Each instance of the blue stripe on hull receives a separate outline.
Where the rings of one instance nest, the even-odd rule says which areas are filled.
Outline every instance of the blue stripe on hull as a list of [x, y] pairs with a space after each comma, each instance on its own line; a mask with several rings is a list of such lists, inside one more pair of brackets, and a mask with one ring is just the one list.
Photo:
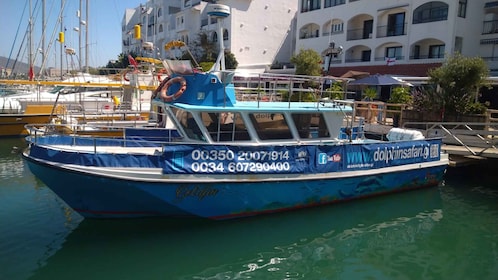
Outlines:
[[165, 216], [176, 217], [195, 216], [213, 219], [226, 219], [301, 208], [343, 201], [380, 194], [436, 185], [442, 181], [446, 166], [442, 166], [376, 175], [326, 180], [311, 180], [265, 183], [250, 182], [206, 184], [173, 184], [130, 181], [94, 176], [87, 176], [83, 174], [37, 163], [28, 158], [27, 161], [32, 172], [38, 177], [71, 207], [85, 217], [100, 218], [122, 218], [152, 216]]

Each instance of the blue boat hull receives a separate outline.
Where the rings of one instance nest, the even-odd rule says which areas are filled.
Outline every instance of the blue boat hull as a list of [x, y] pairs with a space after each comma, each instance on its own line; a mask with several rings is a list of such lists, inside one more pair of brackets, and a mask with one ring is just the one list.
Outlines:
[[296, 209], [367, 197], [382, 194], [438, 185], [442, 181], [447, 165], [436, 165], [423, 168], [415, 168], [398, 171], [388, 171], [374, 175], [353, 176], [342, 178], [303, 180], [296, 179], [273, 182], [259, 182], [237, 181], [213, 183], [186, 183], [150, 182], [135, 180], [125, 180], [108, 176], [97, 176], [67, 169], [62, 165], [51, 165], [24, 155], [31, 171], [72, 208], [83, 216], [90, 218], [123, 218], [153, 216], [184, 217], [200, 217], [212, 219], [227, 219]]

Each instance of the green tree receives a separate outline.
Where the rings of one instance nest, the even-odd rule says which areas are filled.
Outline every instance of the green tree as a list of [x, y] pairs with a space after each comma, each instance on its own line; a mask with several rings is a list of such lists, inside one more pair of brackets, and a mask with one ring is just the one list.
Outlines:
[[321, 64], [322, 58], [319, 53], [314, 50], [310, 49], [305, 50], [301, 49], [299, 53], [291, 57], [291, 63], [295, 64], [296, 70], [295, 74], [299, 75], [320, 76], [322, 73], [322, 68]]
[[[128, 67], [129, 63], [128, 56], [128, 54], [127, 54], [122, 53], [118, 55], [117, 59], [113, 61], [109, 61], [105, 67], [105, 69], [100, 69], [98, 73], [102, 75], [107, 74], [116, 74], [120, 72], [122, 70]], [[128, 53], [134, 58], [138, 55], [137, 54], [133, 52]]]
[[[216, 60], [218, 55], [219, 49], [216, 43], [209, 40], [208, 35], [204, 32], [200, 32], [197, 37], [199, 38], [188, 46], [191, 54], [199, 64], [202, 69], [206, 71], [210, 69], [213, 64]], [[229, 50], [225, 50], [225, 69], [237, 69], [238, 63], [233, 53], [232, 54]], [[185, 50], [183, 54], [182, 59], [192, 59], [191, 55]]]
[[326, 89], [323, 97], [327, 97], [331, 99], [343, 99], [344, 97], [344, 92], [343, 87], [341, 82], [334, 82], [330, 87]]
[[400, 104], [407, 104], [407, 105], [411, 104], [413, 98], [412, 97], [410, 93], [410, 91], [408, 87], [400, 86], [402, 87], [395, 87], [392, 89], [390, 97], [387, 103]]
[[[206, 62], [215, 62], [217, 57], [218, 49], [215, 43], [209, 40], [208, 34], [202, 31], [197, 34], [197, 40], [195, 40], [188, 46], [191, 52], [194, 57], [199, 63]], [[190, 59], [190, 56], [186, 51], [183, 58]]]
[[486, 80], [489, 75], [489, 70], [483, 59], [479, 57], [465, 57], [458, 53], [456, 53], [445, 61], [442, 66], [429, 70], [428, 74], [430, 82], [440, 87], [436, 92], [439, 96], [444, 114], [445, 115], [456, 115], [470, 113], [478, 113], [483, 110], [484, 105], [478, 103], [478, 93], [479, 89], [486, 84]]
[[235, 55], [231, 52], [229, 50], [225, 50], [225, 68], [228, 69], [236, 69], [238, 65], [238, 61], [236, 59]]

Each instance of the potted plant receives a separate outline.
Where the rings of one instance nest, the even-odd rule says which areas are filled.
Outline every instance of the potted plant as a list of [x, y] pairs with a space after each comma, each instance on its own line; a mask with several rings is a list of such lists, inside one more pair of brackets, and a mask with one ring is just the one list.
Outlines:
[[368, 101], [373, 101], [374, 99], [377, 95], [377, 89], [374, 87], [367, 87], [367, 88], [363, 90], [363, 100]]

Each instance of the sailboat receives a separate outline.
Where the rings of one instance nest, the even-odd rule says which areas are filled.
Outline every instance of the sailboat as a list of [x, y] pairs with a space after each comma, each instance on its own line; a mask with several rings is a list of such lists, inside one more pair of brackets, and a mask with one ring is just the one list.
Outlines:
[[[102, 122], [106, 125], [113, 125], [117, 122], [133, 120], [147, 120], [150, 106], [150, 92], [157, 87], [158, 79], [155, 75], [148, 75], [148, 78], [142, 78], [140, 84], [134, 85], [123, 79], [117, 81], [105, 76], [97, 76], [86, 73], [79, 73], [73, 77], [60, 81], [36, 80], [33, 68], [32, 47], [32, 20], [30, 11], [30, 21], [28, 31], [30, 35], [29, 43], [30, 51], [28, 80], [0, 80], [0, 84], [8, 86], [17, 86], [22, 85], [31, 86], [31, 90], [18, 92], [14, 94], [5, 95], [0, 97], [0, 136], [24, 136], [31, 133], [24, 127], [29, 124], [45, 124], [56, 121], [70, 123], [74, 129], [78, 124], [92, 122]], [[72, 58], [75, 49], [65, 48], [66, 55]], [[59, 42], [64, 43], [64, 35], [59, 33]], [[144, 61], [148, 68], [154, 66], [150, 61]], [[62, 1], [61, 14], [64, 8], [64, 1]], [[154, 70], [144, 71], [153, 74]]]

